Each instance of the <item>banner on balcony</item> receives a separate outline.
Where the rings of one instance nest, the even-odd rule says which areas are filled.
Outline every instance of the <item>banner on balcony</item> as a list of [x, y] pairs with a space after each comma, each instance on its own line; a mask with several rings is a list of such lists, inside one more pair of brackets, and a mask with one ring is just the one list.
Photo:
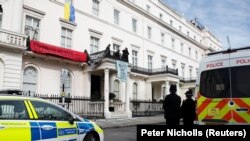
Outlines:
[[69, 59], [74, 61], [81, 62], [87, 62], [87, 54], [85, 53], [76, 51], [55, 46], [32, 40], [30, 42], [30, 47], [33, 52], [43, 54], [49, 54], [55, 56], [57, 56]]
[[116, 68], [117, 66], [117, 71], [118, 77], [122, 82], [126, 82], [127, 80], [128, 67], [128, 63], [126, 62], [117, 60], [117, 64]]
[[106, 56], [106, 52], [104, 51], [100, 51], [102, 52], [99, 52], [89, 55], [89, 58], [88, 63], [91, 69], [93, 69], [99, 65], [104, 57]]

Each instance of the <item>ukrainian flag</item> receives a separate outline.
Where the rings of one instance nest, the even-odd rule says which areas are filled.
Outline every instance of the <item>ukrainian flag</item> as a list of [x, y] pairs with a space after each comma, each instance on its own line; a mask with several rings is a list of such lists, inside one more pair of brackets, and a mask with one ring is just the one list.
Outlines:
[[64, 9], [64, 18], [65, 20], [69, 20], [70, 14], [70, 5], [68, 0], [65, 0]]

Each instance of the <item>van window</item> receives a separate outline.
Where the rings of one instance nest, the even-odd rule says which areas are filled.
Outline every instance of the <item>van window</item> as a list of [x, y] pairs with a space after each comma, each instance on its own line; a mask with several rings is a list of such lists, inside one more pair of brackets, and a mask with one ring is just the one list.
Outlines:
[[200, 91], [201, 95], [202, 95], [209, 98], [230, 98], [230, 93], [229, 68], [220, 68], [222, 69], [217, 69], [204, 71], [201, 73], [200, 86]]
[[250, 70], [250, 66], [242, 66], [238, 67], [232, 67], [231, 70], [232, 89], [232, 97], [236, 98], [246, 97], [250, 97], [250, 74], [249, 76]]

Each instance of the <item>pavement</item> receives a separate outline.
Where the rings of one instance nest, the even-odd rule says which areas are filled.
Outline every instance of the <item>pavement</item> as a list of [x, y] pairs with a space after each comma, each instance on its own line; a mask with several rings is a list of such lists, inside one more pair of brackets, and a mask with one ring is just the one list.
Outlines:
[[165, 122], [164, 115], [156, 115], [158, 116], [142, 117], [137, 117], [121, 119], [98, 119], [94, 120], [96, 123], [104, 129], [110, 128], [114, 128], [125, 127], [134, 126], [144, 124], [165, 124]]

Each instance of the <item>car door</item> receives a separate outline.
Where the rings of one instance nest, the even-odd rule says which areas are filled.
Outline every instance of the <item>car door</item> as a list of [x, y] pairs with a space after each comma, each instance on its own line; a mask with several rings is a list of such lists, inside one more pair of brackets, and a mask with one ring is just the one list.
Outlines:
[[29, 114], [26, 108], [26, 106], [23, 100], [9, 100], [3, 99], [5, 100], [0, 100], [0, 140], [7, 141], [18, 141], [16, 140], [25, 141], [30, 141], [31, 139], [30, 131]]
[[74, 123], [70, 123], [69, 121], [70, 113], [69, 113], [61, 108], [53, 104], [42, 101], [39, 101], [31, 100], [32, 105], [31, 109], [34, 109], [34, 116], [37, 116], [37, 126], [39, 126], [41, 134], [40, 135], [40, 139], [43, 140], [48, 140], [46, 139], [59, 141], [70, 140], [77, 140], [77, 127], [75, 121]]

